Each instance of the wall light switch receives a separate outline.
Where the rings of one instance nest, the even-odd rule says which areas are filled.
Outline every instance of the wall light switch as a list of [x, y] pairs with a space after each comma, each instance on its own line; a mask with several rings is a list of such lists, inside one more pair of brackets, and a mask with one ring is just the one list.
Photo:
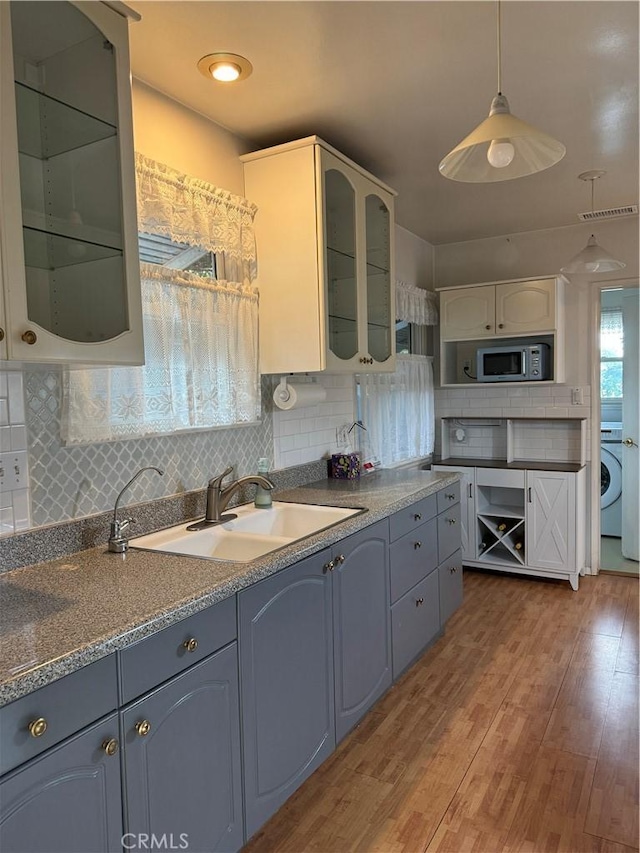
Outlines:
[[0, 454], [0, 487], [4, 491], [11, 491], [28, 488], [28, 478], [27, 455], [26, 451], [20, 451]]
[[583, 389], [580, 387], [572, 388], [571, 395], [572, 405], [576, 405], [579, 406], [583, 405]]

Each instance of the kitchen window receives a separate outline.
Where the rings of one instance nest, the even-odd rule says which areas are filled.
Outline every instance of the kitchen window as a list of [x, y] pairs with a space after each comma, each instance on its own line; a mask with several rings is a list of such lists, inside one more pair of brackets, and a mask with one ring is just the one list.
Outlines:
[[624, 349], [623, 316], [621, 308], [603, 308], [601, 314], [600, 341], [601, 354], [600, 358], [601, 364], [600, 392], [602, 400], [613, 401], [623, 399], [623, 361]]
[[254, 423], [260, 418], [260, 391], [258, 361], [258, 291], [252, 284], [256, 270], [253, 219], [256, 209], [245, 200], [178, 173], [168, 167], [136, 155], [140, 233], [139, 242], [145, 348], [145, 366], [67, 371], [64, 380], [62, 436], [66, 444], [89, 443]]

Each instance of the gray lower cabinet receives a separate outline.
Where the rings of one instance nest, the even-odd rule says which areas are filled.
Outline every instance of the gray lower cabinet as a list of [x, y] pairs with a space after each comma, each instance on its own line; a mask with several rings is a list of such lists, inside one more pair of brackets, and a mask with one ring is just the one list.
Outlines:
[[237, 652], [237, 643], [233, 643], [194, 666], [136, 702], [121, 712], [124, 760], [125, 828], [129, 849], [139, 849], [136, 840], [141, 833], [172, 839], [176, 847], [188, 845], [189, 853], [211, 853], [215, 851], [237, 851], [243, 843]]
[[438, 571], [432, 571], [429, 575], [416, 585], [391, 607], [393, 643], [393, 671], [394, 679], [398, 677], [440, 631], [440, 622], [438, 580]]
[[118, 722], [116, 713], [105, 719], [6, 776], [0, 784], [0, 850], [4, 853], [114, 853], [122, 849], [122, 827], [120, 764], [117, 752]]
[[463, 573], [461, 552], [459, 549], [438, 567], [439, 581], [440, 619], [442, 626], [461, 605], [463, 601]]
[[330, 551], [324, 550], [238, 593], [246, 837], [250, 837], [331, 753], [335, 745], [333, 644], [331, 586], [331, 575], [327, 568]]
[[389, 606], [389, 546], [388, 523], [385, 519], [349, 537], [334, 547], [333, 594], [336, 739], [338, 743], [388, 688], [392, 682], [390, 617]]

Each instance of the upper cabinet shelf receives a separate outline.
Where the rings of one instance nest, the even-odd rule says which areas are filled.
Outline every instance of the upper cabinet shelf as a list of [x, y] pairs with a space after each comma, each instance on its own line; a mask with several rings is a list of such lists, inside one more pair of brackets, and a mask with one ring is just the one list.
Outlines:
[[99, 365], [140, 364], [144, 362], [139, 267], [127, 20], [103, 3], [33, 1], [0, 3], [0, 286], [0, 359], [29, 362]]
[[564, 382], [564, 328], [563, 279], [559, 277], [547, 277], [440, 289], [440, 370], [441, 386], [478, 385], [476, 377], [476, 359], [478, 349], [490, 346], [523, 346], [539, 342], [549, 347], [551, 371], [547, 382]]
[[259, 258], [258, 281], [260, 288], [260, 364], [262, 373], [278, 373], [316, 371], [345, 372], [393, 371], [395, 367], [394, 215], [394, 192], [316, 136], [243, 156], [246, 196], [258, 205], [255, 227]]
[[18, 147], [19, 153], [42, 159], [51, 158], [117, 135], [117, 128], [112, 125], [21, 83], [16, 81], [16, 106], [18, 125]]

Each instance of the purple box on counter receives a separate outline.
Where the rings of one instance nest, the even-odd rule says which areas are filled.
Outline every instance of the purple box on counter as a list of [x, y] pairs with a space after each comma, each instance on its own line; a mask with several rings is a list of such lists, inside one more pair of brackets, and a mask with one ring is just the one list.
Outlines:
[[347, 454], [332, 454], [331, 459], [331, 477], [338, 479], [356, 479], [360, 477], [361, 469], [360, 457], [358, 453], [351, 453]]

